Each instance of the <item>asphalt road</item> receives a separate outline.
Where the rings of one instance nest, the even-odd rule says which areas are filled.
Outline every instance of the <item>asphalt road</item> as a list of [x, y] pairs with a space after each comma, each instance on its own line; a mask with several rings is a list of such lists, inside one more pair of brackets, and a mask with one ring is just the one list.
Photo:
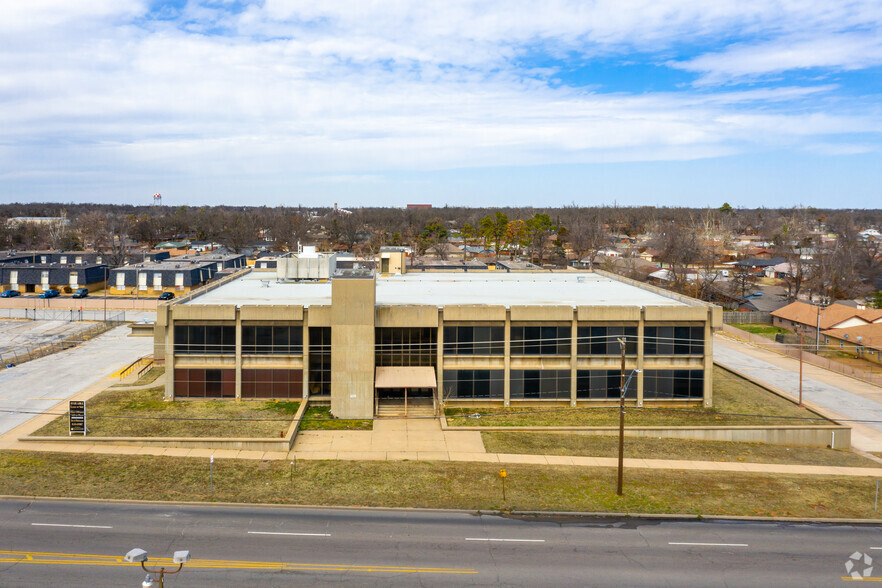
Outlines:
[[705, 521], [676, 521], [572, 517], [524, 519], [456, 512], [116, 504], [107, 503], [0, 500], [0, 586], [138, 586], [144, 575], [136, 564], [123, 563], [121, 555], [138, 546], [154, 557], [170, 557], [175, 550], [189, 549], [193, 559], [178, 576], [167, 576], [166, 586], [298, 586], [327, 585], [408, 586], [412, 585], [453, 586], [825, 586], [841, 583], [846, 573], [845, 563], [855, 551], [882, 557], [882, 527], [874, 526]]

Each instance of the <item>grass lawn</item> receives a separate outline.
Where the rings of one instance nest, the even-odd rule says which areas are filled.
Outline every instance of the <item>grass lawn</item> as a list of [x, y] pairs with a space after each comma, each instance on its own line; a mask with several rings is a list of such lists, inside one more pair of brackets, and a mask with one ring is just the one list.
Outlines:
[[214, 468], [214, 494], [209, 494], [209, 459], [6, 451], [0, 453], [0, 493], [7, 495], [193, 501], [210, 501], [326, 505], [444, 508], [492, 510], [499, 509], [723, 515], [873, 518], [879, 514], [873, 512], [875, 479], [853, 477], [776, 475], [630, 469], [625, 472], [625, 496], [615, 496], [615, 468], [593, 468], [507, 464], [506, 501], [502, 501], [498, 464], [436, 462], [298, 461], [293, 480], [289, 480], [290, 465], [286, 460], [272, 461], [215, 459]]
[[[849, 451], [823, 448], [773, 445], [773, 444], [625, 437], [625, 457], [635, 458], [785, 464], [822, 465], [878, 468], [882, 465]], [[482, 438], [487, 451], [493, 453], [562, 455], [601, 457], [618, 457], [618, 436], [589, 436], [580, 434], [529, 432], [482, 432]]]
[[331, 415], [329, 406], [310, 406], [307, 409], [301, 421], [300, 430], [372, 430], [372, 420], [351, 420], [337, 419]]
[[742, 323], [731, 323], [730, 326], [746, 331], [750, 333], [760, 335], [768, 338], [774, 340], [776, 334], [790, 333], [785, 329], [768, 324], [756, 323], [758, 324]]
[[116, 384], [110, 387], [124, 387], [141, 386], [149, 384], [155, 381], [157, 378], [165, 373], [165, 367], [151, 367], [150, 369], [134, 382], [121, 384]]
[[[185, 437], [258, 437], [279, 438], [279, 431], [287, 431], [300, 403], [285, 401], [183, 401], [167, 402], [163, 400], [164, 386], [138, 391], [106, 390], [86, 403], [87, 419], [90, 435], [103, 437], [124, 436], [160, 437], [168, 436]], [[66, 413], [32, 434], [36, 436], [68, 436], [68, 418]], [[233, 419], [256, 419], [238, 421]], [[159, 417], [163, 419], [141, 417]]]
[[[626, 413], [626, 425], [668, 426], [705, 425], [768, 425], [789, 424], [793, 425], [829, 423], [817, 415], [748, 381], [716, 366], [713, 371], [714, 383], [713, 408], [685, 407], [681, 409], [643, 408], [629, 407]], [[618, 407], [600, 408], [553, 408], [539, 406], [535, 407], [501, 408], [446, 408], [445, 412], [449, 426], [618, 426]], [[458, 415], [472, 414], [476, 412], [483, 414], [479, 420]], [[817, 419], [810, 421], [775, 417], [799, 417]]]

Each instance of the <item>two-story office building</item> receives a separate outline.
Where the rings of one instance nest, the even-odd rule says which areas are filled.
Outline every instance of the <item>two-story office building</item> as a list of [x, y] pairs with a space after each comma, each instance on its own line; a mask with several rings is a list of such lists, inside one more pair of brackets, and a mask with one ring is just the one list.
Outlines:
[[155, 334], [155, 356], [167, 364], [166, 398], [329, 398], [333, 414], [341, 418], [372, 418], [384, 402], [395, 402], [406, 394], [411, 398], [432, 398], [450, 405], [591, 405], [618, 401], [621, 375], [621, 338], [625, 341], [626, 371], [638, 369], [625, 397], [638, 404], [712, 404], [712, 329], [721, 325], [720, 307], [599, 272], [427, 272], [377, 276], [372, 272], [351, 272], [288, 279], [282, 276], [268, 280], [265, 272], [251, 272], [202, 294], [159, 306]]

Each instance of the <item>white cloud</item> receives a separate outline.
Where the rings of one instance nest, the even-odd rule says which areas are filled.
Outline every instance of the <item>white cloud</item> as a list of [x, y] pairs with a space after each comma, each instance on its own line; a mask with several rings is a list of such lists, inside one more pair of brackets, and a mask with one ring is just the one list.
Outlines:
[[[784, 86], [732, 91], [686, 90], [628, 94], [549, 86], [541, 76], [553, 75], [556, 67], [521, 69], [516, 60], [535, 46], [546, 52], [604, 53], [659, 49], [668, 61], [670, 47], [686, 38], [714, 38], [736, 30], [787, 40], [800, 28], [821, 30], [828, 42], [817, 45], [828, 65], [844, 69], [875, 63], [872, 35], [824, 32], [880, 21], [878, 3], [844, 2], [824, 7], [808, 0], [778, 1], [582, 1], [310, 2], [271, 0], [238, 14], [190, 3], [177, 21], [134, 26], [129, 20], [148, 9], [134, 0], [94, 0], [90, 2], [6, 3], [0, 10], [0, 29], [15, 35], [16, 43], [0, 44], [0, 178], [23, 177], [29, 173], [110, 175], [134, 177], [276, 177], [280, 183], [290, 174], [321, 174], [312, 183], [339, 184], [380, 176], [377, 171], [592, 162], [685, 160], [728, 155], [774, 144], [808, 149], [827, 144], [826, 136], [848, 134], [854, 146], [869, 142], [861, 136], [882, 131], [879, 112], [824, 102], [838, 94], [838, 85]], [[802, 67], [812, 58], [807, 45], [770, 41], [757, 45], [743, 44], [676, 64], [709, 80], [730, 80]], [[211, 34], [212, 29], [232, 30], [230, 35]]]
[[882, 38], [879, 34], [850, 32], [821, 36], [777, 39], [773, 41], [754, 45], [741, 43], [731, 46], [722, 52], [705, 54], [684, 62], [669, 62], [674, 67], [702, 74], [698, 84], [714, 84], [747, 79], [794, 70], [813, 68], [834, 68], [838, 70], [852, 70], [882, 65]]

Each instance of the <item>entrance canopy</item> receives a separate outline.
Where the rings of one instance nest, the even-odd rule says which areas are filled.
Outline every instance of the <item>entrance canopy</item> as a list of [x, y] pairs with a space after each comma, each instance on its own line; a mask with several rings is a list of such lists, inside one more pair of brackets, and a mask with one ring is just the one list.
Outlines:
[[406, 388], [436, 388], [437, 384], [435, 371], [433, 367], [376, 367], [375, 389]]

